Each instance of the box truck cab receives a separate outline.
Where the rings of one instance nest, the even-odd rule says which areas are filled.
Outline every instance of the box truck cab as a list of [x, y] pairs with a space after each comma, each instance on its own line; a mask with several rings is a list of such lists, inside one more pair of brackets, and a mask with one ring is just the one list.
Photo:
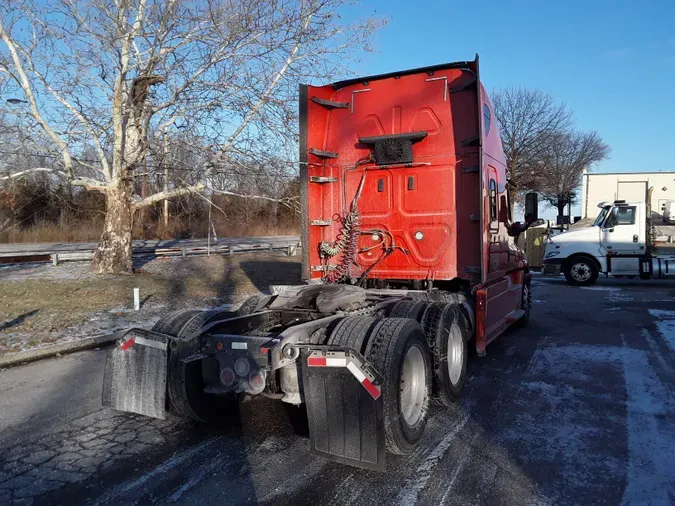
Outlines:
[[570, 285], [590, 285], [596, 281], [600, 273], [611, 274], [615, 277], [634, 277], [638, 276], [642, 279], [659, 279], [675, 277], [675, 244], [673, 240], [674, 227], [656, 227], [651, 222], [651, 213], [646, 204], [638, 202], [621, 201], [603, 202], [598, 205], [600, 212], [592, 226], [570, 231], [548, 238], [543, 261], [545, 274], [558, 274], [562, 271]]

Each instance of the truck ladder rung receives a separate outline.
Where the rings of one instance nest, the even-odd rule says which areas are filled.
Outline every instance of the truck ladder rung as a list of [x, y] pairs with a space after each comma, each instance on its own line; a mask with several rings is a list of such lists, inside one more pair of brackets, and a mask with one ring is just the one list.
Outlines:
[[333, 223], [332, 222], [331, 220], [311, 220], [310, 223], [310, 225], [317, 226], [329, 226]]
[[350, 105], [349, 102], [340, 102], [322, 99], [317, 97], [312, 97], [312, 101], [317, 104], [329, 110], [334, 109], [348, 109]]
[[317, 183], [331, 183], [336, 182], [339, 180], [338, 179], [334, 177], [314, 176], [310, 176], [310, 182]]
[[338, 153], [334, 152], [331, 152], [323, 150], [319, 150], [314, 148], [310, 148], [309, 151], [312, 154], [321, 158], [338, 158]]

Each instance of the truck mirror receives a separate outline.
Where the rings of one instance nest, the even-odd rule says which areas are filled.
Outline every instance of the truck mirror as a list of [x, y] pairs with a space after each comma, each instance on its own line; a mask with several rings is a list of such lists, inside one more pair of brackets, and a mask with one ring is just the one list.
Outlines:
[[525, 194], [525, 214], [527, 218], [532, 221], [538, 220], [538, 194], [533, 192]]

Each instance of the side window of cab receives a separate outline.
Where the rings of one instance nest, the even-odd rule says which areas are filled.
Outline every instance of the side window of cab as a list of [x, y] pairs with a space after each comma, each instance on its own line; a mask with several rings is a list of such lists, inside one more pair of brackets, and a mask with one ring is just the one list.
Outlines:
[[627, 225], [631, 225], [635, 224], [635, 218], [636, 206], [622, 206], [613, 208], [611, 212], [605, 221], [604, 228], [612, 228], [616, 226]]
[[484, 135], [487, 137], [490, 130], [491, 122], [491, 111], [489, 107], [485, 102], [483, 105], [483, 115]]

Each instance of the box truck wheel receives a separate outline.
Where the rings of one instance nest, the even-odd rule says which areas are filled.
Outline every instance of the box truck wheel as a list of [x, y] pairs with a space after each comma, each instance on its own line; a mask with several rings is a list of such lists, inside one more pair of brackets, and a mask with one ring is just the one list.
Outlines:
[[428, 416], [431, 376], [431, 361], [423, 330], [417, 321], [404, 318], [384, 318], [377, 323], [370, 334], [366, 348], [365, 358], [370, 361], [383, 377], [382, 391], [386, 447], [389, 452], [397, 454], [406, 454], [411, 452], [423, 434]]
[[599, 272], [594, 260], [585, 256], [573, 256], [566, 261], [564, 265], [564, 274], [569, 284], [577, 286], [586, 286], [594, 284], [597, 280]]
[[[185, 347], [192, 347], [194, 343], [173, 341], [169, 351], [169, 356], [167, 374], [167, 390], [171, 411], [178, 416], [202, 423], [214, 423], [221, 422], [231, 417], [237, 405], [236, 398], [233, 394], [225, 395], [206, 394], [204, 390], [205, 385], [202, 375], [202, 367], [203, 361], [199, 360], [188, 363], [180, 362], [180, 351]], [[185, 310], [169, 314], [154, 325], [152, 330], [177, 337], [183, 337], [191, 333], [200, 320], [204, 320], [209, 313], [196, 310]]]
[[471, 325], [465, 315], [456, 305], [440, 303], [432, 303], [427, 309], [422, 319], [422, 324], [431, 352], [433, 367], [433, 400], [445, 406], [449, 406], [458, 400], [466, 379], [466, 374], [468, 358], [468, 348], [467, 344], [472, 335]]

